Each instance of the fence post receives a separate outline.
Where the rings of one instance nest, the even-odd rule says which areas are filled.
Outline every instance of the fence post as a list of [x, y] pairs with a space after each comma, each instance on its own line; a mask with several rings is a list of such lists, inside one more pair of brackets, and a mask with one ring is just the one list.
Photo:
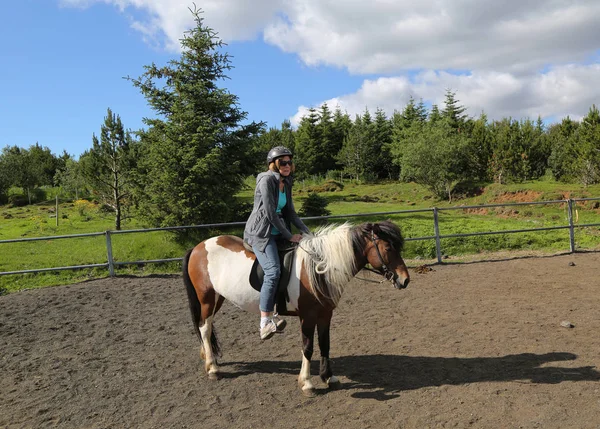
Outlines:
[[572, 198], [567, 200], [568, 204], [568, 216], [569, 224], [570, 246], [570, 252], [573, 253], [575, 252], [575, 242], [574, 231], [573, 210], [573, 202]]
[[111, 277], [115, 277], [114, 264], [112, 252], [112, 248], [111, 235], [110, 231], [105, 232], [106, 236], [106, 240], [107, 252], [108, 263], [109, 273]]
[[435, 206], [433, 209], [434, 221], [434, 227], [436, 246], [436, 251], [437, 259], [438, 263], [442, 263], [441, 244], [439, 228], [438, 215], [438, 210]]

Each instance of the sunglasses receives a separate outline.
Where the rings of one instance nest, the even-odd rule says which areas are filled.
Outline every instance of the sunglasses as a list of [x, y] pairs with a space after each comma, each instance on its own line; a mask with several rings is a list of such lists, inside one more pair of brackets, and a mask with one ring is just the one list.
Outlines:
[[293, 162], [292, 160], [287, 161], [285, 160], [279, 160], [279, 166], [281, 167], [288, 166], [292, 166]]

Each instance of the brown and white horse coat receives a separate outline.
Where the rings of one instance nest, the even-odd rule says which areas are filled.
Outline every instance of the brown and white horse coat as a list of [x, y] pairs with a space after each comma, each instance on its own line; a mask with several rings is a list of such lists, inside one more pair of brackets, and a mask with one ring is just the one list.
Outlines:
[[[403, 240], [398, 227], [388, 221], [376, 224], [368, 223], [356, 226], [346, 224], [322, 228], [313, 235], [303, 238], [298, 247], [287, 289], [289, 298], [288, 309], [298, 314], [300, 319], [303, 343], [303, 360], [298, 382], [304, 393], [310, 395], [315, 391], [310, 379], [310, 361], [313, 351], [315, 327], [317, 329], [321, 356], [320, 377], [332, 387], [340, 383], [332, 373], [329, 358], [329, 328], [332, 314], [349, 280], [369, 262], [377, 270], [385, 269], [397, 289], [407, 287], [409, 280], [409, 273], [400, 255]], [[259, 314], [259, 292], [252, 288], [249, 281], [249, 274], [256, 256], [246, 250], [241, 239], [234, 236], [217, 236], [204, 241], [189, 252], [184, 259], [183, 271], [194, 327], [202, 343], [202, 355], [209, 378], [218, 378], [219, 370], [215, 356], [218, 352], [218, 344], [212, 328], [213, 318], [225, 299], [243, 310]]]

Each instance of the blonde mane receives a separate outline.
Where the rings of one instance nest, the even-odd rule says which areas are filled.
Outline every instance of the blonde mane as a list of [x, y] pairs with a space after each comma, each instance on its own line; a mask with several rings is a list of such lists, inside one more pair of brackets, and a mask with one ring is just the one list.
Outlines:
[[333, 302], [337, 306], [346, 285], [355, 276], [355, 259], [351, 233], [352, 225], [348, 223], [340, 225], [330, 225], [317, 229], [312, 236], [307, 236], [301, 240], [297, 253], [298, 262], [305, 268], [309, 278], [309, 288], [312, 294], [320, 301], [324, 298]]

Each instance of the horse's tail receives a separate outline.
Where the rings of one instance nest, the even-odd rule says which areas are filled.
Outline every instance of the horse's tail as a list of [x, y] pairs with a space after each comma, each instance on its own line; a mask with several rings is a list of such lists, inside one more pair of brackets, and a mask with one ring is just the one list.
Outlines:
[[[193, 327], [199, 339], [202, 345], [202, 336], [199, 328], [202, 322], [203, 322], [201, 312], [201, 305], [192, 281], [189, 275], [188, 269], [189, 261], [193, 249], [190, 249], [183, 259], [182, 267], [183, 275], [183, 280], [187, 293], [189, 306], [192, 318]], [[211, 345], [213, 353], [218, 356], [220, 355], [220, 346], [217, 339], [214, 325], [211, 330]]]

